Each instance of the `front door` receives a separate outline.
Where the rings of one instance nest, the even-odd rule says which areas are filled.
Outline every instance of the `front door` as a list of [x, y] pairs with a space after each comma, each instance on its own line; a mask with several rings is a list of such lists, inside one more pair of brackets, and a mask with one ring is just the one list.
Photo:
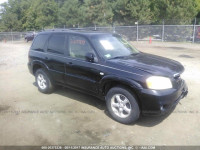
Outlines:
[[100, 79], [100, 71], [98, 68], [97, 62], [90, 62], [86, 61], [85, 56], [87, 52], [92, 53], [95, 55], [95, 59], [97, 60], [96, 55], [93, 49], [88, 41], [85, 37], [78, 35], [69, 35], [68, 40], [69, 47], [68, 45], [69, 57], [67, 58], [66, 65], [66, 84], [73, 87], [86, 91], [93, 93], [98, 93], [98, 82]]

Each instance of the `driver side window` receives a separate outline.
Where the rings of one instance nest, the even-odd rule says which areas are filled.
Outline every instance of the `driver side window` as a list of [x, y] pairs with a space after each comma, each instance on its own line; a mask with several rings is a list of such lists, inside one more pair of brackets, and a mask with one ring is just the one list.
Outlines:
[[85, 60], [85, 57], [87, 53], [91, 53], [95, 54], [94, 51], [88, 42], [85, 38], [77, 35], [70, 35], [69, 38], [69, 56], [75, 58], [77, 58]]

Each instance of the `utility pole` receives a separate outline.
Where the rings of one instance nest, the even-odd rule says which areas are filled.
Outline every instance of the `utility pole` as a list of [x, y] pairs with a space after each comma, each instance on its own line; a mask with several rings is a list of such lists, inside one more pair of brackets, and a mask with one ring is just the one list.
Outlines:
[[195, 40], [195, 36], [196, 26], [196, 17], [195, 17], [193, 29], [193, 42], [192, 40], [193, 44]]
[[95, 25], [95, 32], [96, 30], [96, 23]]
[[138, 20], [137, 22], [134, 23], [137, 25], [136, 28], [137, 26], [137, 38], [136, 38], [138, 42]]
[[11, 28], [11, 32], [12, 44], [13, 42], [13, 33]]
[[162, 32], [162, 42], [164, 42], [164, 31], [165, 33], [164, 29], [165, 31], [164, 24], [164, 19], [163, 19]]
[[112, 32], [115, 33], [115, 26], [113, 22], [112, 25]]

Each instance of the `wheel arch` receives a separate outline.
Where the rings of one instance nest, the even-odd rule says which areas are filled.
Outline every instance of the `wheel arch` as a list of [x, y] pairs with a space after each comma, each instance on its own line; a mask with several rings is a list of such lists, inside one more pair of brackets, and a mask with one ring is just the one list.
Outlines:
[[32, 71], [34, 76], [36, 72], [36, 71], [41, 68], [46, 69], [44, 70], [49, 70], [48, 66], [42, 62], [37, 60], [35, 60], [34, 62], [33, 60], [32, 67]]
[[133, 93], [136, 98], [137, 101], [140, 108], [141, 108], [141, 101], [138, 95], [138, 91], [142, 89], [142, 86], [140, 84], [133, 80], [127, 79], [116, 77], [108, 77], [104, 79], [103, 80], [100, 85], [100, 89], [104, 96], [106, 95], [109, 90], [113, 87], [119, 86], [117, 87], [122, 87], [128, 90], [132, 93]]

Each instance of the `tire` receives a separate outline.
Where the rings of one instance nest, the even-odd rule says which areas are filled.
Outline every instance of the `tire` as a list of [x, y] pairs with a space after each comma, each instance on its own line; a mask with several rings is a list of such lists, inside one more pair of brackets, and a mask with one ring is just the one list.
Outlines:
[[112, 87], [108, 92], [106, 96], [106, 102], [107, 108], [112, 118], [117, 121], [124, 124], [130, 124], [135, 123], [138, 119], [140, 115], [140, 111], [136, 98], [132, 92], [126, 88], [122, 87]]
[[53, 84], [53, 83], [50, 77], [47, 72], [48, 71], [46, 71], [43, 69], [38, 69], [35, 74], [35, 81], [37, 85], [39, 91], [46, 94], [52, 93], [54, 91], [55, 87]]

